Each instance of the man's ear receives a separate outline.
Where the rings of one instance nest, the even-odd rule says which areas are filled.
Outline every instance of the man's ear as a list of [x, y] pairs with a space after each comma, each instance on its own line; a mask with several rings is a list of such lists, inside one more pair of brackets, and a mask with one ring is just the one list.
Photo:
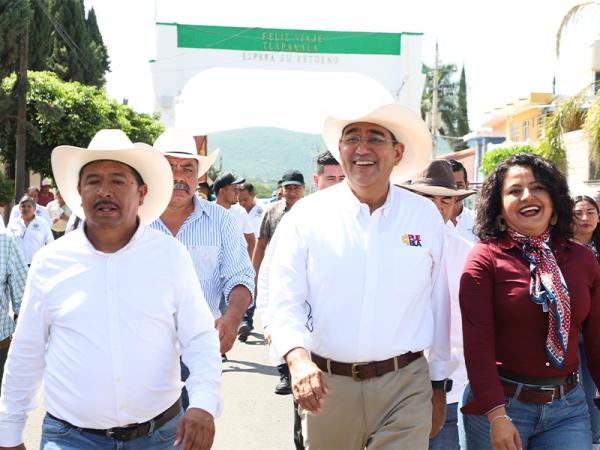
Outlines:
[[394, 144], [394, 151], [396, 152], [394, 160], [395, 160], [395, 165], [396, 165], [401, 162], [402, 158], [403, 158], [404, 150], [405, 148], [403, 143], [397, 142], [399, 143]]
[[140, 206], [143, 205], [144, 199], [148, 192], [148, 186], [145, 184], [142, 185], [138, 187], [138, 192], [140, 196], [139, 200], [139, 204]]

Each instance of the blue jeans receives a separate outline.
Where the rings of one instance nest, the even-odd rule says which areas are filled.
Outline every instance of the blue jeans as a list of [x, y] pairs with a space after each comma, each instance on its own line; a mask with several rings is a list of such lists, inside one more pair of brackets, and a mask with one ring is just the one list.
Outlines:
[[127, 442], [118, 441], [105, 436], [89, 433], [67, 425], [46, 415], [43, 421], [40, 450], [155, 450], [172, 450], [175, 439], [177, 425], [183, 414], [181, 410], [178, 415], [158, 429], [148, 434]]
[[579, 344], [580, 350], [580, 366], [579, 371], [581, 378], [581, 382], [584, 390], [590, 416], [592, 436], [592, 442], [595, 444], [600, 444], [600, 412], [596, 407], [594, 403], [594, 399], [596, 395], [596, 386], [587, 367], [582, 340]]
[[253, 318], [255, 310], [255, 304], [254, 304], [248, 308], [242, 320], [242, 323], [246, 323], [251, 327], [253, 327]]
[[[505, 398], [507, 415], [512, 418], [513, 423], [519, 432], [523, 449], [588, 450], [592, 448], [592, 442], [588, 408], [585, 399], [585, 394], [581, 385], [577, 385], [574, 389], [563, 397], [548, 404], [537, 404], [524, 402], [510, 397]], [[465, 429], [465, 442], [461, 442], [461, 449], [472, 450], [491, 449], [489, 423], [486, 416], [468, 415], [462, 415]], [[464, 391], [463, 400], [464, 404], [468, 403], [473, 395], [468, 384]]]
[[446, 419], [444, 425], [438, 434], [434, 438], [429, 441], [429, 450], [460, 450], [457, 422], [457, 415], [458, 403], [447, 404]]

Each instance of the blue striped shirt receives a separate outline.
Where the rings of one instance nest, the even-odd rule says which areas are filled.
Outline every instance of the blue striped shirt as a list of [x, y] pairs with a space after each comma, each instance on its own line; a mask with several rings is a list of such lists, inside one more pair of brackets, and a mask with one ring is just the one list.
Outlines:
[[[188, 250], [192, 258], [196, 272], [209, 307], [215, 318], [220, 317], [219, 305], [222, 298], [228, 299], [231, 291], [237, 285], [244, 285], [253, 296], [255, 288], [254, 278], [255, 274], [248, 255], [246, 242], [234, 217], [220, 206], [200, 199], [193, 196], [194, 210], [185, 221], [175, 236]], [[149, 225], [153, 228], [172, 236], [171, 232], [160, 218]]]
[[15, 326], [13, 320], [9, 315], [9, 305], [12, 305], [13, 314], [18, 314], [20, 309], [21, 301], [23, 294], [28, 270], [24, 255], [20, 245], [16, 238], [5, 231], [0, 232], [0, 340], [3, 340], [13, 334]]

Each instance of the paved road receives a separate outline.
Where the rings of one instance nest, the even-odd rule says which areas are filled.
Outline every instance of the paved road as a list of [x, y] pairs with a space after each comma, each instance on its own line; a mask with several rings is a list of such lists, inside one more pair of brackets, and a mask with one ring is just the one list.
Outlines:
[[[272, 367], [268, 357], [268, 352], [262, 333], [255, 330], [246, 344], [237, 342], [228, 356], [229, 360], [223, 364], [222, 394], [224, 399], [224, 413], [216, 422], [216, 435], [213, 449], [222, 450], [244, 449], [249, 450], [294, 450], [292, 439], [293, 420], [292, 415], [292, 396], [280, 396], [274, 394], [274, 388], [279, 380], [276, 369]], [[30, 416], [25, 433], [25, 442], [28, 449], [33, 450], [39, 447], [41, 421], [44, 414], [43, 408], [38, 408]]]

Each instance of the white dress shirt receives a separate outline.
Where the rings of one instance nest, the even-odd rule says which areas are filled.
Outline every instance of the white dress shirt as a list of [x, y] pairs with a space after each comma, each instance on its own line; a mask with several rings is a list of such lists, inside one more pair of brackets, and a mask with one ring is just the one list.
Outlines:
[[237, 223], [239, 224], [240, 228], [244, 234], [253, 234], [254, 230], [249, 216], [245, 209], [239, 205], [233, 204], [228, 210], [236, 219]]
[[260, 227], [265, 210], [265, 207], [261, 203], [257, 202], [255, 204], [248, 214], [253, 227], [254, 232], [257, 238], [259, 237]]
[[[35, 215], [46, 220], [51, 227], [52, 221], [46, 207], [36, 203]], [[20, 217], [20, 213], [19, 204], [13, 205], [9, 219], [9, 222]]]
[[464, 387], [468, 379], [464, 359], [463, 341], [462, 332], [462, 320], [459, 302], [459, 293], [460, 279], [462, 275], [466, 259], [473, 245], [473, 244], [462, 237], [458, 233], [454, 228], [445, 227], [445, 250], [446, 274], [447, 278], [451, 304], [451, 345], [454, 359], [458, 362], [458, 367], [452, 374], [453, 386], [452, 390], [447, 394], [447, 403], [449, 404], [458, 402], [461, 399]]
[[31, 264], [33, 257], [43, 246], [48, 244], [54, 240], [50, 225], [44, 220], [38, 216], [34, 217], [27, 226], [24, 221], [20, 216], [10, 220], [7, 230], [18, 239], [22, 247], [26, 260], [27, 264]]
[[173, 238], [144, 226], [140, 226], [129, 243], [115, 253], [105, 253], [95, 250], [80, 227], [38, 252], [31, 266], [16, 331], [6, 366], [0, 401], [0, 447], [20, 444], [27, 411], [36, 407], [34, 398], [43, 377], [45, 405], [48, 412], [78, 427], [104, 429], [148, 421], [171, 406], [181, 394], [179, 355], [192, 373], [186, 383], [191, 407], [199, 407], [214, 415], [219, 414], [221, 365], [218, 340], [213, 318], [205, 301], [187, 250]]
[[431, 379], [440, 380], [449, 377], [456, 365], [450, 355], [450, 314], [448, 290], [443, 270], [444, 224], [438, 211], [429, 200], [395, 186], [391, 187], [384, 205], [371, 214], [367, 205], [360, 203], [344, 182], [299, 201], [279, 226], [268, 281], [271, 335], [277, 356], [281, 358], [293, 348], [301, 347], [330, 359], [343, 362], [363, 362], [384, 360], [410, 351], [415, 352], [428, 348]]
[[469, 208], [463, 207], [461, 214], [456, 218], [457, 222], [456, 225], [450, 220], [445, 224], [449, 227], [456, 230], [458, 234], [468, 241], [474, 244], [478, 242], [477, 236], [473, 233], [474, 221], [474, 214]]

